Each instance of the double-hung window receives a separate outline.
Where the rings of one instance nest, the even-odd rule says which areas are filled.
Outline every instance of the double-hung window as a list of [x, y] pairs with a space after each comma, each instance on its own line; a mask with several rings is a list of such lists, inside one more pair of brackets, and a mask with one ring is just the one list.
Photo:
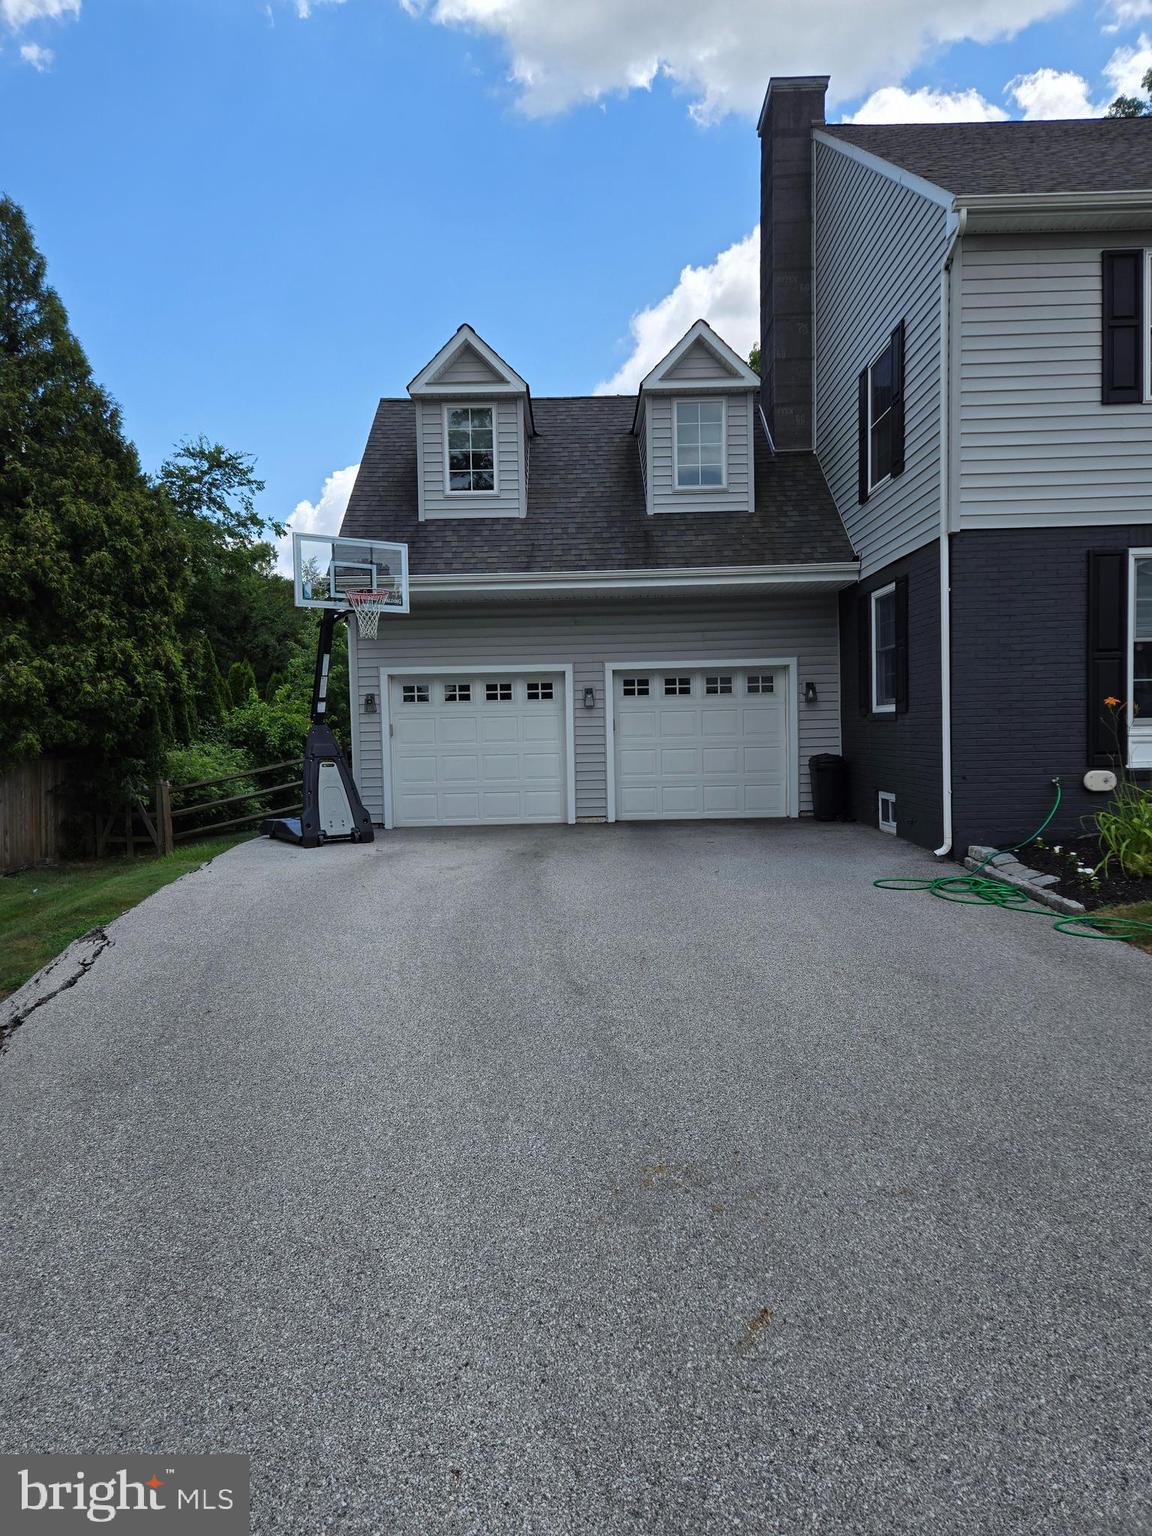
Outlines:
[[894, 713], [896, 708], [897, 654], [896, 613], [896, 589], [894, 583], [871, 594], [871, 707], [873, 713]]
[[726, 482], [724, 443], [726, 402], [721, 398], [706, 400], [678, 400], [674, 402], [675, 440], [675, 486], [681, 490], [724, 486]]
[[902, 321], [891, 333], [886, 342], [859, 376], [858, 426], [859, 436], [859, 499], [862, 504], [879, 488], [903, 472], [905, 455], [904, 377], [905, 369], [905, 329]]
[[496, 489], [496, 455], [494, 433], [494, 408], [490, 405], [447, 405], [445, 409], [445, 428], [447, 459], [447, 488], [450, 494], [494, 493]]

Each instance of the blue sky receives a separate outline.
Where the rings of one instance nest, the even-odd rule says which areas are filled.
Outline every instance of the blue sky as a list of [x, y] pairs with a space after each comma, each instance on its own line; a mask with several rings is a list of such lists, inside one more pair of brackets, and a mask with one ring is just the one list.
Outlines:
[[703, 311], [742, 351], [755, 332], [756, 106], [770, 72], [831, 72], [831, 117], [1061, 116], [1094, 112], [1152, 63], [1152, 0], [1070, 4], [1065, 0], [829, 0], [803, 8], [781, 0], [458, 0], [0, 0], [0, 186], [24, 205], [97, 376], [119, 401], [147, 468], [155, 468], [177, 438], [202, 432], [255, 454], [268, 485], [264, 511], [284, 518], [303, 502], [297, 526], [336, 516], [353, 474], [338, 475], [317, 513], [326, 478], [356, 464], [378, 395], [398, 393], [462, 320], [470, 321], [529, 381], [535, 394], [588, 392], [610, 380], [623, 389]]

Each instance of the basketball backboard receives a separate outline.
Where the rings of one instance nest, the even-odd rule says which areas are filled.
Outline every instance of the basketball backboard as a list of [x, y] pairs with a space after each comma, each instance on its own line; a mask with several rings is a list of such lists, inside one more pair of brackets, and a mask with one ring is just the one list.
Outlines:
[[293, 552], [295, 601], [298, 606], [342, 610], [348, 607], [347, 591], [375, 591], [388, 593], [385, 613], [405, 613], [409, 611], [407, 544], [325, 535], [293, 533]]

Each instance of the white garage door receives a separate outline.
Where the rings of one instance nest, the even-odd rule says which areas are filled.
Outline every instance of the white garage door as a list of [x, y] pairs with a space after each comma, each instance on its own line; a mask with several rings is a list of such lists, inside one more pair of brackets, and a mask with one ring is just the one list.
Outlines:
[[566, 821], [565, 674], [446, 673], [442, 676], [395, 676], [390, 682], [391, 755], [394, 823], [399, 826]]
[[618, 819], [653, 819], [787, 816], [788, 810], [789, 741], [786, 668], [723, 668], [692, 670], [670, 667], [614, 672], [614, 711], [616, 810]]

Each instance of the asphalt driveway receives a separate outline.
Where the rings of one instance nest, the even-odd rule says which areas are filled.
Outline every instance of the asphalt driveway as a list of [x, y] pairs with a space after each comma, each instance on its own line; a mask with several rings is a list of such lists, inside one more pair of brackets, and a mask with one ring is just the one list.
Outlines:
[[1152, 959], [1122, 946], [1060, 937], [1045, 921], [873, 890], [874, 876], [934, 869], [932, 858], [865, 828], [718, 824], [420, 832], [312, 852], [251, 842], [162, 891], [116, 924], [88, 972], [29, 1016], [0, 1060], [3, 1219], [0, 1450], [249, 1452], [259, 1533], [581, 1533], [1132, 1533], [1149, 1530], [1149, 1053]]

